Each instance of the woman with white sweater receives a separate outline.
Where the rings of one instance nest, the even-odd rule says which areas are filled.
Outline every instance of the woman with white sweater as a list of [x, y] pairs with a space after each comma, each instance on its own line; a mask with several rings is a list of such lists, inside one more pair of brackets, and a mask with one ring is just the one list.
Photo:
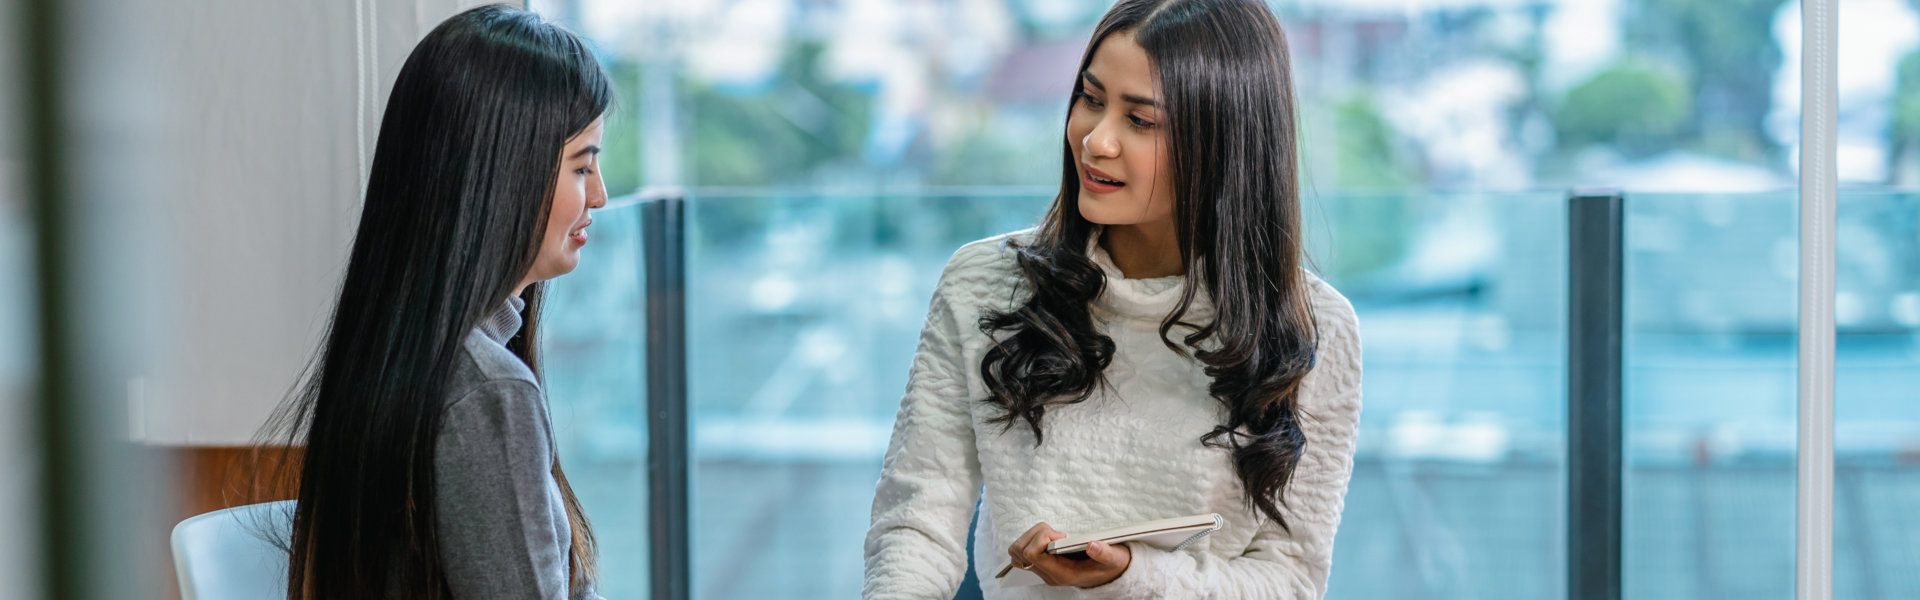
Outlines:
[[[953, 256], [936, 289], [878, 486], [866, 548], [865, 598], [950, 599], [964, 578], [967, 525], [980, 506], [975, 562], [987, 598], [1321, 598], [1326, 590], [1334, 539], [1349, 478], [1360, 406], [1360, 348], [1354, 312], [1342, 295], [1302, 267], [1296, 116], [1284, 32], [1260, 0], [1121, 0], [1098, 24], [1077, 73], [1066, 125], [1061, 192], [1038, 228], [966, 245]], [[1145, 521], [1208, 513], [1224, 516], [1224, 528], [1177, 548], [1138, 542], [1090, 545], [1080, 554], [1050, 555], [1047, 544], [1066, 536]], [[994, 575], [1003, 562], [1030, 572], [1046, 585], [1016, 586]]]

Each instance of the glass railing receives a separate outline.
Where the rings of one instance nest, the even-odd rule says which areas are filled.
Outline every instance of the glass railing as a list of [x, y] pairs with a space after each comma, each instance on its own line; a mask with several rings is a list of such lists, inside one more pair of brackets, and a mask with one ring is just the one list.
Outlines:
[[[948, 256], [965, 242], [1031, 226], [1049, 202], [1044, 192], [988, 195], [695, 195], [690, 220], [688, 339], [694, 456], [694, 587], [698, 598], [853, 597], [861, 587], [862, 545], [878, 473], [929, 297]], [[1378, 206], [1417, 211], [1423, 218], [1346, 243], [1320, 243], [1314, 252], [1329, 279], [1357, 304], [1366, 341], [1366, 407], [1355, 477], [1337, 553], [1333, 589], [1338, 597], [1544, 597], [1560, 590], [1563, 471], [1560, 466], [1564, 364], [1564, 198], [1552, 193], [1533, 196], [1472, 195], [1322, 198], [1308, 221], [1316, 240], [1341, 241], [1343, 232], [1377, 230]]]
[[1795, 336], [1797, 237], [1793, 191], [1755, 195], [1628, 195], [1625, 234], [1625, 432], [1624, 585], [1630, 598], [1791, 598], [1794, 567]]
[[[1330, 598], [1545, 598], [1565, 596], [1567, 574], [1566, 461], [1568, 214], [1564, 193], [1333, 195], [1308, 200], [1307, 234], [1314, 265], [1357, 307], [1364, 341], [1364, 406], [1355, 469], [1335, 553]], [[854, 597], [861, 586], [863, 542], [876, 481], [929, 297], [949, 254], [966, 242], [1031, 226], [1047, 206], [1045, 189], [890, 195], [712, 192], [692, 194], [687, 224], [687, 322], [692, 488], [692, 584], [695, 598]], [[1625, 227], [1625, 585], [1633, 598], [1791, 597], [1793, 517], [1795, 221], [1792, 193], [1736, 196], [1628, 195]], [[1841, 206], [1836, 592], [1847, 598], [1920, 597], [1920, 581], [1893, 567], [1913, 563], [1920, 524], [1902, 511], [1920, 496], [1920, 362], [1920, 202], [1911, 196], [1844, 197]], [[646, 589], [645, 376], [639, 210], [602, 210], [582, 269], [554, 285], [547, 313], [547, 371], [565, 463], [602, 537], [603, 592], [632, 597]]]
[[693, 467], [693, 588], [697, 598], [858, 597], [863, 571], [862, 547], [882, 458], [935, 282], [953, 251], [966, 242], [1031, 226], [1046, 206], [1037, 194], [1010, 192], [979, 195], [694, 195], [689, 215], [687, 336]]
[[[1626, 591], [1630, 598], [1793, 598], [1796, 475], [1798, 248], [1796, 194], [1786, 191], [1767, 195], [1628, 195], [1626, 238]], [[1912, 196], [1843, 194], [1838, 206], [1836, 322], [1839, 330], [1836, 359], [1835, 596], [1847, 598], [1920, 598], [1920, 579], [1903, 574], [1920, 550], [1920, 522], [1905, 515], [1920, 495], [1920, 404], [1912, 401], [1920, 384], [1920, 203]]]
[[1911, 511], [1920, 504], [1920, 321], [1920, 193], [1840, 193], [1838, 207], [1836, 322], [1838, 329], [1836, 354], [1835, 597], [1871, 599], [1920, 598], [1920, 578], [1911, 567], [1920, 563], [1920, 521]]
[[595, 213], [589, 243], [575, 272], [550, 283], [543, 318], [543, 373], [550, 400], [556, 440], [570, 483], [593, 524], [601, 556], [597, 590], [607, 598], [643, 598], [648, 596], [648, 504], [646, 402], [644, 279], [640, 210], [625, 203]]
[[[1533, 194], [1443, 194], [1392, 196], [1329, 196], [1309, 205], [1309, 235], [1325, 235], [1310, 251], [1329, 281], [1353, 302], [1360, 321], [1364, 372], [1360, 442], [1335, 551], [1329, 598], [1547, 598], [1564, 596], [1566, 315], [1567, 311], [1567, 205], [1564, 193]], [[1384, 243], [1395, 249], [1362, 263], [1351, 256]], [[1324, 229], [1314, 214], [1316, 205], [1326, 218]]]

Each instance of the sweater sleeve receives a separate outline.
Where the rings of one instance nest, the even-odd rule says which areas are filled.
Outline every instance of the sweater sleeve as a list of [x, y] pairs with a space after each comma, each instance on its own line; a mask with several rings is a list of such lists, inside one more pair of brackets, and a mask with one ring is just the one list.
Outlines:
[[969, 406], [971, 402], [962, 352], [963, 321], [949, 297], [955, 288], [970, 284], [957, 274], [962, 257], [956, 254], [937, 287], [914, 359], [876, 491], [870, 528], [865, 539], [865, 577], [862, 595], [866, 600], [911, 599], [948, 600], [962, 583], [967, 564], [966, 547], [967, 529], [980, 494], [982, 479]]
[[542, 395], [532, 383], [518, 380], [489, 381], [447, 407], [435, 446], [435, 486], [439, 550], [453, 596], [464, 600], [487, 599], [568, 598], [568, 532], [553, 528], [552, 517], [560, 502], [550, 477], [554, 457]]
[[1323, 598], [1330, 574], [1333, 544], [1352, 470], [1360, 406], [1361, 352], [1356, 315], [1345, 300], [1327, 286], [1314, 302], [1321, 340], [1315, 367], [1303, 381], [1301, 422], [1308, 444], [1288, 486], [1283, 509], [1291, 532], [1270, 521], [1263, 523], [1245, 553], [1227, 560], [1201, 553], [1170, 552], [1140, 544], [1128, 544], [1133, 556], [1127, 572], [1108, 584], [1079, 591], [1082, 597], [1106, 599], [1181, 599], [1212, 598], [1301, 600]]

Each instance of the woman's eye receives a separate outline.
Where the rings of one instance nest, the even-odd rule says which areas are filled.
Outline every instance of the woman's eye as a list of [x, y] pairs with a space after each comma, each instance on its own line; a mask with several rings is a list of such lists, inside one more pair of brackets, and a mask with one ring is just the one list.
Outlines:
[[1154, 123], [1143, 119], [1137, 116], [1129, 115], [1129, 120], [1137, 127], [1145, 129], [1151, 128], [1156, 124]]
[[1077, 94], [1080, 100], [1087, 104], [1090, 108], [1099, 108], [1104, 105], [1099, 100], [1088, 94], [1082, 92]]
[[590, 167], [584, 167], [575, 171], [576, 174], [586, 176], [584, 175], [589, 175], [593, 172]]

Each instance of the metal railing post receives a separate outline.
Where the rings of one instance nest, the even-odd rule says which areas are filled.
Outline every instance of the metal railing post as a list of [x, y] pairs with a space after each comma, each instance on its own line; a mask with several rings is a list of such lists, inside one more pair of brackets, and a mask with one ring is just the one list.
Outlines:
[[1623, 424], [1623, 231], [1624, 197], [1616, 190], [1575, 190], [1569, 197], [1569, 280], [1568, 471], [1568, 592], [1570, 600], [1619, 600], [1622, 588]]

